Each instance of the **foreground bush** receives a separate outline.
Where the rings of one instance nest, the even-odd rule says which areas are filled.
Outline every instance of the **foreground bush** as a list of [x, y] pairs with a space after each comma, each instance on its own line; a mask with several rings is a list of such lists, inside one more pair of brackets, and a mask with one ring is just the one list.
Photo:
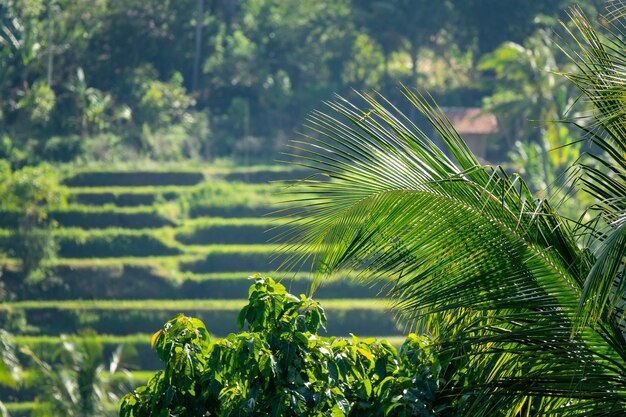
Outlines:
[[410, 335], [398, 353], [388, 342], [371, 339], [320, 337], [317, 332], [326, 325], [325, 311], [319, 303], [303, 295], [299, 298], [287, 293], [285, 287], [271, 279], [257, 277], [249, 292], [249, 303], [239, 312], [238, 323], [240, 330], [247, 326], [247, 331], [230, 335], [218, 341], [211, 341], [208, 330], [200, 320], [180, 315], [173, 318], [153, 336], [152, 342], [160, 358], [165, 364], [165, 369], [156, 373], [146, 385], [123, 397], [120, 416], [241, 416], [245, 415], [298, 416], [430, 416], [448, 407], [435, 395], [443, 380], [443, 366], [430, 351], [428, 338]]

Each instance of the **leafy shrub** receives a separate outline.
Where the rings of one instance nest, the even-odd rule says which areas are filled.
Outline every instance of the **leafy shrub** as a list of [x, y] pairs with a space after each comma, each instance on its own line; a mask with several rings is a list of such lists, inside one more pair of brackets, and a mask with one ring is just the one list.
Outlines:
[[204, 113], [187, 113], [185, 117], [177, 124], [168, 124], [157, 129], [152, 129], [147, 125], [143, 125], [141, 137], [142, 152], [154, 161], [180, 161], [194, 159], [198, 159], [202, 156], [208, 156], [210, 153], [210, 140], [211, 138], [208, 119]]
[[223, 416], [265, 415], [278, 416], [435, 416], [434, 407], [442, 412], [447, 404], [436, 401], [441, 365], [428, 348], [428, 338], [410, 335], [399, 353], [387, 341], [319, 337], [317, 331], [326, 325], [326, 315], [320, 304], [303, 296], [299, 298], [287, 293], [286, 288], [270, 279], [257, 277], [249, 292], [249, 303], [240, 311], [237, 322], [241, 330], [247, 323], [247, 331], [229, 335], [220, 341], [211, 341], [208, 330], [200, 320], [180, 314], [168, 321], [163, 328], [154, 334], [152, 341], [160, 358], [165, 364], [165, 369], [156, 373], [144, 386], [125, 396], [121, 403], [121, 416], [196, 416], [200, 415]]
[[54, 136], [48, 139], [43, 146], [41, 153], [42, 158], [48, 161], [63, 162], [70, 162], [76, 159], [84, 153], [84, 139], [77, 135], [69, 135], [67, 136]]
[[34, 273], [40, 271], [47, 261], [54, 257], [57, 249], [52, 234], [55, 223], [48, 220], [50, 209], [63, 206], [65, 202], [65, 190], [60, 186], [55, 172], [48, 166], [28, 167], [12, 172], [8, 166], [0, 163], [0, 193], [3, 197], [0, 203], [0, 210], [11, 210], [15, 213], [14, 220], [14, 228], [10, 234], [7, 247], [8, 255], [20, 259], [24, 277], [29, 277]]
[[183, 86], [183, 76], [179, 73], [175, 73], [168, 82], [152, 79], [154, 80], [144, 80], [141, 86], [135, 113], [134, 117], [138, 123], [148, 125], [154, 127], [160, 127], [175, 123], [179, 123], [188, 113], [188, 109], [195, 104], [195, 100], [186, 94], [185, 88]]
[[30, 122], [39, 127], [45, 127], [50, 120], [52, 112], [55, 106], [56, 100], [56, 96], [53, 90], [42, 80], [38, 80], [33, 83], [30, 89], [27, 90], [25, 95], [18, 103], [17, 108], [25, 111]]

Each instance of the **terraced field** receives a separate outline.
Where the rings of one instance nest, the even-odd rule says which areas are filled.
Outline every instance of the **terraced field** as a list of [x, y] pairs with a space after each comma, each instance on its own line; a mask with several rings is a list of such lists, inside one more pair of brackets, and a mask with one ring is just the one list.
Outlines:
[[[249, 281], [245, 278], [254, 273], [268, 274], [281, 280], [292, 293], [307, 293], [311, 276], [306, 272], [275, 272], [287, 255], [276, 253], [277, 242], [266, 243], [277, 235], [275, 228], [282, 220], [269, 214], [281, 208], [278, 191], [282, 185], [270, 181], [302, 177], [303, 173], [277, 168], [249, 168], [245, 169], [209, 169], [154, 171], [118, 171], [84, 170], [64, 179], [70, 191], [70, 203], [67, 208], [51, 213], [50, 217], [61, 226], [55, 233], [59, 248], [59, 257], [51, 267], [53, 277], [43, 285], [36, 285], [21, 292], [18, 299], [0, 305], [0, 325], [16, 334], [19, 345], [26, 345], [43, 357], [49, 356], [61, 342], [60, 334], [75, 334], [84, 328], [95, 329], [108, 353], [121, 343], [131, 353], [123, 365], [135, 372], [139, 382], [160, 365], [156, 356], [149, 348], [150, 335], [172, 316], [180, 312], [201, 318], [216, 337], [236, 331], [236, 314], [245, 302]], [[358, 285], [347, 279], [338, 279], [320, 288], [314, 296], [325, 306], [329, 319], [328, 333], [334, 335], [385, 336], [397, 341], [402, 332], [384, 304], [375, 298], [380, 289]], [[7, 402], [14, 415], [26, 415], [34, 393], [27, 390], [0, 391], [0, 397]], [[0, 213], [0, 245], [7, 245], [8, 230], [15, 226], [16, 213]], [[13, 260], [7, 260], [3, 280], [10, 289], [16, 273]]]

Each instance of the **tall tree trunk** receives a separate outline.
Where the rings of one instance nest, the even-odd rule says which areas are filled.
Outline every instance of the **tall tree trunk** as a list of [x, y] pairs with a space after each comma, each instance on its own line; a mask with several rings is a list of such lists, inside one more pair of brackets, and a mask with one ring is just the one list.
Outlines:
[[48, 87], [51, 87], [52, 83], [53, 67], [53, 29], [52, 8], [52, 4], [53, 0], [48, 0], [48, 8], [47, 12], [48, 16], [48, 46], [47, 69], [47, 77], [46, 79]]
[[416, 83], [417, 81], [417, 76], [418, 72], [417, 69], [418, 51], [418, 47], [412, 43], [410, 53], [411, 59], [412, 81], [412, 82]]
[[195, 44], [194, 65], [193, 69], [192, 84], [192, 91], [196, 92], [198, 88], [198, 83], [200, 68], [201, 59], [202, 39], [202, 33], [204, 21], [204, 0], [198, 0], [197, 5], [196, 23]]
[[390, 79], [389, 72], [389, 54], [386, 52], [384, 52], [384, 87], [388, 87]]

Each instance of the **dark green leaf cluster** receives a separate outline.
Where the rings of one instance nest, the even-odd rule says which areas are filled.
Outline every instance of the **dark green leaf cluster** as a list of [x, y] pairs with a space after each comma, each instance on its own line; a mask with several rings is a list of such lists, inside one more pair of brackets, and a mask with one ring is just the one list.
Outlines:
[[200, 320], [179, 315], [171, 319], [152, 338], [159, 356], [165, 363], [165, 369], [156, 373], [146, 385], [125, 396], [121, 403], [121, 416], [303, 416], [433, 416], [434, 411], [438, 389], [443, 381], [440, 377], [442, 366], [430, 351], [428, 338], [410, 335], [399, 354], [389, 342], [372, 339], [321, 337], [316, 332], [326, 324], [326, 316], [320, 303], [302, 295], [298, 298], [288, 293], [284, 286], [268, 277], [255, 276], [255, 282], [249, 290], [249, 302], [241, 311], [238, 318], [239, 327], [246, 330], [212, 342], [207, 329]]
[[0, 248], [0, 252], [4, 252], [8, 255], [20, 259], [23, 279], [41, 274], [47, 261], [56, 256], [57, 246], [53, 238], [52, 231], [56, 226], [55, 222], [49, 220], [49, 212], [54, 209], [63, 207], [65, 203], [65, 189], [60, 185], [55, 173], [49, 165], [43, 164], [37, 167], [25, 167], [21, 169], [12, 171], [6, 161], [0, 161], [0, 194], [3, 198], [0, 202], [0, 211], [9, 210], [15, 212], [15, 227], [7, 237], [5, 248]]

